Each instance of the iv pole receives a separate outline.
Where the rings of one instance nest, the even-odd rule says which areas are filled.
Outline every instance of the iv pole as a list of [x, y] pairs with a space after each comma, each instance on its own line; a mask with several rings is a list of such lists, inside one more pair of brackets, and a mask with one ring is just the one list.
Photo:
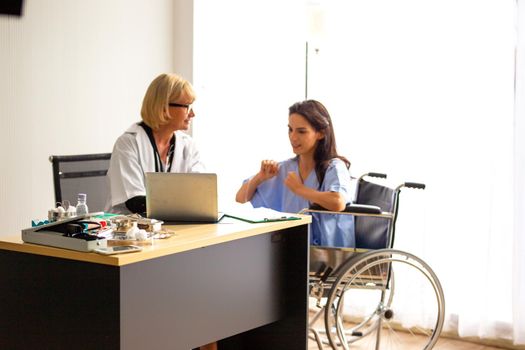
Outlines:
[[305, 98], [303, 99], [307, 100], [308, 98], [308, 41], [306, 41], [305, 48], [306, 48], [305, 53]]

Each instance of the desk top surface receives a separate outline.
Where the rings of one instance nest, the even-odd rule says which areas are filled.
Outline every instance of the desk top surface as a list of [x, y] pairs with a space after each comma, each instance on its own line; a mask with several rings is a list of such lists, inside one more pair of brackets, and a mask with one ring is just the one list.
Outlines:
[[272, 222], [266, 223], [252, 224], [232, 219], [223, 220], [216, 224], [192, 224], [165, 226], [165, 228], [174, 232], [173, 236], [167, 239], [155, 240], [153, 244], [142, 246], [143, 250], [139, 252], [106, 256], [95, 253], [82, 252], [23, 242], [20, 235], [0, 237], [0, 249], [61, 258], [109, 265], [120, 266], [204, 247], [275, 231], [311, 223], [311, 217], [307, 215], [295, 215], [302, 219], [298, 220]]

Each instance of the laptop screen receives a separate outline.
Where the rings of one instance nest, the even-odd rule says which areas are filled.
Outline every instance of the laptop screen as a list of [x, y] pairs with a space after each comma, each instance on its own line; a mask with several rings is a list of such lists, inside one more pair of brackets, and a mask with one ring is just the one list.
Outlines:
[[146, 199], [147, 217], [169, 222], [170, 221], [216, 222], [218, 218], [217, 181], [217, 175], [209, 173], [146, 173]]

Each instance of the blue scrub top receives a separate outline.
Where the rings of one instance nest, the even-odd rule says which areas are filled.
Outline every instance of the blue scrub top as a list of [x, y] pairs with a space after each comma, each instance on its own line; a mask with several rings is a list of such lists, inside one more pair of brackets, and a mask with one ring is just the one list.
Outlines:
[[[311, 206], [307, 200], [295, 194], [283, 184], [288, 172], [293, 171], [299, 174], [298, 161], [296, 157], [279, 163], [278, 175], [260, 184], [251, 200], [253, 207], [264, 207], [283, 212], [296, 213]], [[355, 247], [354, 217], [350, 215], [324, 214], [313, 213], [310, 232], [312, 245], [336, 247]], [[330, 160], [323, 183], [320, 189], [315, 170], [310, 173], [304, 183], [307, 187], [324, 192], [328, 191], [339, 192], [350, 204], [352, 196], [351, 192], [350, 175], [345, 163], [337, 158]]]

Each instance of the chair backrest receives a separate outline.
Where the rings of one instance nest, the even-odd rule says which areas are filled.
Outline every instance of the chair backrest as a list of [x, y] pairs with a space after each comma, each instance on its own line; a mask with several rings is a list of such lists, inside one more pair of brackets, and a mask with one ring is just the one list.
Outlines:
[[[363, 216], [355, 216], [355, 225], [356, 247], [361, 248], [374, 249], [391, 248], [390, 246], [393, 242], [393, 237], [390, 237], [393, 231], [394, 219]], [[356, 204], [361, 204], [372, 205], [380, 207], [383, 212], [388, 212], [393, 213], [395, 205], [396, 193], [393, 189], [377, 184], [360, 179], [358, 185], [356, 199]]]
[[71, 155], [61, 156], [52, 155], [49, 159], [52, 163], [55, 195], [55, 202], [62, 202], [68, 199], [72, 205], [76, 205], [78, 192], [87, 194], [87, 204], [90, 212], [103, 211], [105, 206], [107, 191], [106, 174], [109, 167], [109, 162], [111, 157], [111, 153], [102, 153], [98, 154]]

